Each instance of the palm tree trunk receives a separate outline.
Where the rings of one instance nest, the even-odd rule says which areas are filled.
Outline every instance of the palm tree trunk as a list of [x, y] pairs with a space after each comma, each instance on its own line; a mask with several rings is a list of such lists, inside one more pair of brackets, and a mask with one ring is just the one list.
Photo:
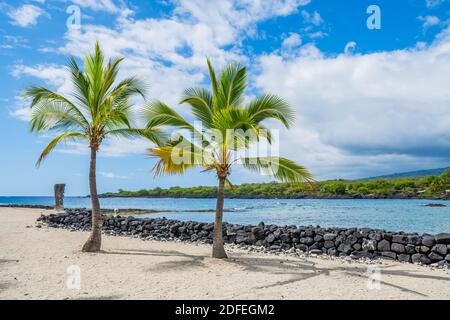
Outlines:
[[227, 258], [227, 255], [224, 248], [223, 236], [222, 221], [223, 216], [224, 196], [224, 189], [225, 179], [219, 177], [219, 185], [217, 198], [216, 211], [214, 230], [213, 244], [212, 257], [220, 259]]
[[96, 177], [96, 161], [97, 149], [92, 147], [91, 148], [90, 171], [89, 175], [90, 193], [92, 205], [92, 229], [90, 237], [84, 245], [82, 249], [83, 252], [96, 252], [100, 251], [101, 245], [101, 237], [102, 219], [99, 200], [97, 192]]

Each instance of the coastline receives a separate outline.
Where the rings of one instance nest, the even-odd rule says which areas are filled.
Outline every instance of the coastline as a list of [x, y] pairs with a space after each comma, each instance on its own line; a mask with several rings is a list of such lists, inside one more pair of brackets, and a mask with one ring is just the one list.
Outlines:
[[[262, 222], [257, 225], [243, 225], [224, 222], [223, 227], [223, 239], [225, 243], [263, 252], [276, 253], [282, 253], [294, 255], [310, 254], [357, 259], [386, 259], [430, 265], [434, 267], [450, 268], [450, 233], [429, 234], [424, 232], [421, 236], [417, 232], [407, 233], [400, 231], [387, 231], [382, 229], [329, 227], [325, 228], [318, 226], [275, 225]], [[162, 218], [141, 218], [130, 216], [112, 215], [103, 215], [103, 233], [116, 236], [131, 236], [146, 240], [180, 241], [212, 244], [214, 223], [191, 221], [184, 221]], [[75, 231], [90, 231], [92, 215], [90, 210], [80, 209], [68, 209], [64, 212], [40, 216], [37, 220], [47, 226]]]
[[[256, 199], [278, 199], [282, 200], [284, 199], [327, 200], [390, 200], [388, 199], [397, 200], [427, 200], [446, 201], [450, 200], [450, 195], [446, 196], [426, 196], [422, 197], [412, 196], [387, 196], [383, 197], [379, 196], [365, 196], [359, 195], [351, 196], [347, 195], [323, 196], [314, 196], [310, 195], [306, 196], [286, 197], [275, 197], [257, 196], [253, 197], [247, 196], [243, 197], [239, 196], [227, 195], [226, 199], [246, 199], [251, 200]], [[203, 197], [196, 197], [192, 196], [188, 197], [181, 197], [173, 196], [175, 197], [165, 196], [158, 197], [156, 196], [132, 196], [110, 195], [100, 194], [98, 198], [135, 198], [158, 199], [180, 199], [178, 198], [187, 199], [215, 199], [215, 196]], [[89, 195], [84, 197], [89, 198]]]
[[[417, 265], [384, 260], [369, 265], [358, 261], [335, 259], [323, 257], [295, 257], [272, 254], [264, 254], [227, 246], [231, 258], [225, 261], [209, 258], [211, 247], [207, 245], [169, 241], [145, 241], [128, 237], [104, 236], [104, 251], [99, 254], [84, 254], [80, 252], [81, 246], [88, 236], [88, 232], [71, 232], [67, 230], [36, 227], [36, 218], [50, 211], [38, 209], [0, 208], [0, 256], [2, 268], [0, 275], [0, 298], [9, 299], [218, 299], [449, 299], [450, 272]], [[67, 288], [67, 267], [78, 265], [81, 271], [81, 289], [77, 290]], [[368, 267], [377, 267], [381, 276], [380, 287], [370, 288]], [[103, 276], [98, 276], [100, 269]]]

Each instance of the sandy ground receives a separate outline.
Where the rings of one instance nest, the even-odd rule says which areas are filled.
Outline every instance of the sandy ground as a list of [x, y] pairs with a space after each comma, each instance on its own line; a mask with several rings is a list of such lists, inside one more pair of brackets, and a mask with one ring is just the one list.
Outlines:
[[[322, 258], [288, 258], [280, 256], [248, 253], [234, 248], [229, 254], [230, 260], [217, 260], [209, 258], [210, 246], [170, 242], [157, 242], [121, 237], [104, 237], [103, 244], [104, 252], [97, 254], [80, 253], [80, 249], [89, 233], [36, 227], [36, 218], [42, 213], [49, 213], [44, 210], [0, 208], [0, 299], [7, 299], [427, 299], [431, 298], [450, 299], [450, 271], [434, 270], [427, 267], [386, 261], [372, 266], [380, 269], [379, 282], [375, 281], [379, 275], [372, 276], [375, 282], [369, 280], [368, 265], [354, 262], [350, 263]], [[75, 277], [79, 269], [80, 277]], [[80, 278], [80, 288], [76, 287]]]

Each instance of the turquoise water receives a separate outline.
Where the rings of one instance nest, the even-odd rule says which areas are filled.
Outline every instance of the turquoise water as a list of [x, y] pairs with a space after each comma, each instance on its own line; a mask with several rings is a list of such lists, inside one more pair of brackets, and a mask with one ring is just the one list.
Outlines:
[[[267, 224], [290, 225], [319, 225], [325, 227], [364, 227], [377, 228], [394, 231], [437, 233], [442, 232], [450, 232], [450, 207], [425, 207], [424, 205], [430, 203], [441, 203], [450, 205], [450, 202], [426, 200], [396, 200], [392, 199], [382, 200], [353, 199], [349, 200], [287, 199], [226, 199], [225, 208], [233, 211], [224, 213], [224, 221], [242, 224], [256, 224], [262, 221]], [[214, 213], [208, 212], [182, 212], [183, 210], [202, 210], [215, 208], [215, 199], [172, 199], [166, 198], [160, 199], [138, 198], [106, 198], [101, 200], [102, 207], [110, 209], [133, 208], [159, 210], [176, 210], [181, 212], [144, 215], [151, 217], [166, 217], [172, 219], [208, 222], [214, 221]], [[52, 205], [54, 201], [53, 197], [0, 197], [0, 204], [29, 204]], [[90, 207], [90, 199], [81, 197], [65, 197], [65, 206], [69, 208], [80, 207]]]

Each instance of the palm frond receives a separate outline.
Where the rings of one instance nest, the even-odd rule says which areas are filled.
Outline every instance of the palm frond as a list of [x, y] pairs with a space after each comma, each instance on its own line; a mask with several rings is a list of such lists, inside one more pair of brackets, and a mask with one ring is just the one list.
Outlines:
[[244, 167], [250, 170], [257, 172], [262, 172], [269, 175], [274, 177], [280, 181], [285, 182], [301, 183], [304, 182], [313, 183], [313, 176], [305, 167], [298, 164], [291, 160], [285, 158], [277, 157], [257, 157], [255, 158], [242, 158], [241, 161]]
[[65, 110], [67, 110], [80, 126], [86, 128], [90, 125], [87, 119], [80, 109], [73, 103], [69, 100], [63, 96], [53, 91], [40, 86], [30, 86], [23, 91], [22, 94], [26, 99], [31, 99], [31, 107], [42, 106], [42, 105], [51, 104], [64, 106]]
[[120, 101], [124, 99], [128, 99], [135, 95], [141, 96], [144, 100], [146, 97], [147, 86], [145, 82], [140, 79], [136, 77], [129, 77], [119, 82], [111, 91], [108, 95], [114, 96], [117, 101]]
[[131, 128], [123, 128], [121, 129], [116, 129], [106, 132], [106, 136], [110, 135], [111, 136], [121, 137], [131, 139], [129, 138], [134, 138], [139, 137], [147, 139], [151, 141], [157, 145], [163, 145], [167, 140], [167, 134], [160, 129], [156, 128], [141, 129]]
[[89, 81], [81, 70], [76, 61], [73, 57], [70, 57], [68, 65], [70, 70], [72, 82], [75, 88], [74, 96], [78, 101], [87, 111], [91, 112], [90, 107], [90, 101], [91, 97], [89, 93]]
[[147, 123], [147, 128], [162, 126], [168, 126], [177, 127], [181, 129], [193, 129], [192, 125], [180, 115], [173, 109], [167, 105], [159, 101], [155, 101], [143, 107], [142, 112], [143, 117]]
[[180, 103], [188, 103], [191, 107], [192, 112], [195, 117], [207, 128], [209, 128], [211, 124], [214, 110], [213, 105], [213, 97], [209, 91], [203, 88], [190, 88], [185, 90], [184, 94]]
[[84, 132], [88, 131], [89, 124], [85, 121], [84, 117], [80, 117], [79, 113], [75, 111], [75, 109], [63, 102], [50, 100], [44, 100], [33, 107], [31, 116], [30, 125], [30, 130], [33, 132], [39, 132], [51, 130], [57, 131], [60, 130], [70, 130], [68, 131], [79, 130]]
[[247, 109], [250, 117], [257, 123], [259, 123], [267, 119], [272, 118], [281, 121], [287, 128], [294, 123], [295, 119], [295, 114], [294, 110], [287, 102], [280, 98], [275, 95], [264, 95], [255, 99], [248, 105]]
[[207, 64], [210, 78], [213, 96], [213, 97], [217, 97], [219, 93], [219, 89], [216, 75], [214, 70], [208, 57], [207, 59]]
[[148, 149], [148, 152], [154, 157], [159, 159], [153, 168], [155, 175], [172, 174], [183, 174], [187, 169], [197, 167], [204, 167], [209, 165], [214, 162], [214, 159], [204, 152], [204, 150], [194, 145], [187, 141], [184, 141], [175, 145], [167, 145], [155, 148]]
[[71, 140], [81, 139], [85, 139], [87, 138], [85, 134], [78, 132], [66, 132], [61, 134], [52, 140], [43, 151], [39, 157], [37, 161], [36, 166], [39, 167], [41, 163], [56, 146], [61, 142], [63, 142]]
[[84, 62], [84, 73], [89, 85], [89, 105], [94, 122], [101, 121], [97, 119], [102, 116], [102, 113], [100, 107], [102, 100], [102, 90], [104, 83], [104, 72], [105, 68], [104, 63], [104, 55], [100, 47], [99, 42], [96, 42], [95, 47], [94, 53], [86, 55]]
[[215, 112], [212, 121], [212, 127], [223, 131], [230, 130], [240, 129], [247, 130], [253, 127], [253, 123], [246, 110], [239, 108], [225, 108], [227, 109], [222, 109]]
[[237, 190], [236, 189], [234, 185], [232, 183], [227, 177], [225, 180], [226, 185], [233, 191]]
[[233, 106], [237, 106], [241, 104], [243, 100], [243, 94], [245, 90], [246, 86], [246, 68], [238, 64], [229, 64], [226, 68], [222, 70], [219, 81], [219, 91], [217, 97], [217, 103], [219, 109], [225, 108]]

